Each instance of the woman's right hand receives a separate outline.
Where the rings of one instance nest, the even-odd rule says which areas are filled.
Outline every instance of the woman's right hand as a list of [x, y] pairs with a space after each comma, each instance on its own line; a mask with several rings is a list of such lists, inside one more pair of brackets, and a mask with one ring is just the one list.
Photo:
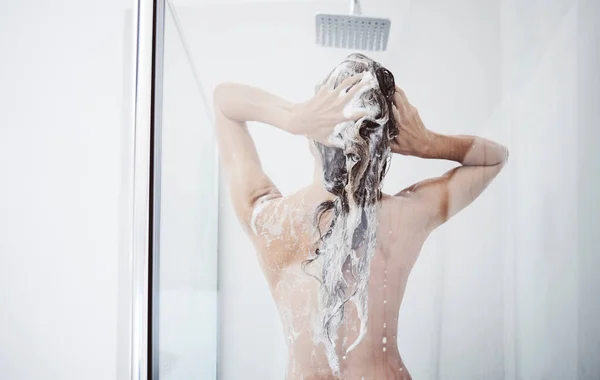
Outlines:
[[367, 114], [366, 110], [355, 111], [351, 115], [344, 112], [346, 107], [357, 92], [368, 84], [361, 82], [363, 75], [362, 73], [347, 78], [335, 89], [331, 89], [324, 85], [308, 102], [296, 104], [291, 107], [289, 118], [285, 129], [291, 133], [298, 135], [303, 135], [322, 144], [330, 146], [332, 142], [328, 139], [332, 134], [336, 125], [348, 121], [355, 121], [363, 117]]
[[391, 150], [395, 153], [420, 157], [425, 157], [435, 135], [434, 133], [425, 128], [417, 109], [409, 102], [404, 92], [400, 87], [396, 86], [396, 91], [394, 95], [394, 100], [393, 111], [399, 133], [391, 145]]

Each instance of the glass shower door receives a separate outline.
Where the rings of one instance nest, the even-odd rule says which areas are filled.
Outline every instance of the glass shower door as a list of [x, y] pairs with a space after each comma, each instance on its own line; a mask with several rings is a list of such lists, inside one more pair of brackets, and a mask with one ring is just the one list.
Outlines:
[[[369, 2], [366, 12], [393, 20], [388, 51], [367, 54], [387, 66], [418, 108], [428, 128], [447, 135], [472, 134], [507, 144], [511, 156], [506, 168], [479, 199], [429, 237], [410, 276], [397, 322], [398, 333], [385, 342], [395, 340], [414, 379], [533, 379], [560, 378], [597, 379], [600, 373], [598, 358], [600, 337], [598, 292], [600, 285], [596, 272], [600, 264], [598, 227], [600, 175], [600, 150], [594, 148], [598, 138], [600, 76], [595, 68], [599, 58], [597, 30], [600, 8], [597, 2], [578, 0], [522, 3], [514, 0], [447, 2], [442, 0], [415, 2], [385, 0]], [[313, 93], [314, 85], [352, 51], [320, 48], [314, 44], [314, 14], [320, 11], [345, 14], [347, 1], [174, 0], [166, 1], [162, 122], [158, 143], [155, 206], [156, 217], [154, 254], [153, 373], [149, 380], [284, 379], [289, 359], [286, 333], [251, 242], [235, 216], [226, 186], [220, 186], [212, 115], [211, 92], [221, 82], [232, 81], [259, 87], [295, 102], [306, 101]], [[265, 170], [284, 194], [292, 194], [313, 179], [313, 159], [304, 140], [252, 122], [248, 125]], [[383, 191], [391, 194], [416, 182], [440, 175], [455, 165], [444, 160], [425, 160], [395, 155]]]
[[174, 10], [167, 1], [165, 11], [162, 128], [156, 139], [158, 169], [155, 176], [155, 210], [157, 242], [154, 255], [153, 336], [153, 379], [212, 379], [216, 378], [217, 344], [217, 168], [215, 144], [210, 112], [203, 97], [202, 89], [195, 75], [185, 42], [182, 38]]

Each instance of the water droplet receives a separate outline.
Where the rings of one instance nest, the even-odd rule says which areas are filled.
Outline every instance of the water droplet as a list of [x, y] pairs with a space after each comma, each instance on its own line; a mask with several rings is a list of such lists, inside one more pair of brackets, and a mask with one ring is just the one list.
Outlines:
[[343, 356], [342, 359], [345, 360], [346, 360], [346, 356]]
[[383, 347], [383, 352], [386, 352], [387, 348], [385, 347]]
[[385, 327], [387, 326], [385, 322], [383, 325], [383, 328], [387, 328]]
[[384, 287], [385, 289], [387, 285], [384, 284]]
[[383, 303], [386, 304], [387, 302], [387, 300], [384, 300]]
[[384, 344], [388, 343], [387, 342], [387, 338], [385, 337], [383, 337], [382, 342]]

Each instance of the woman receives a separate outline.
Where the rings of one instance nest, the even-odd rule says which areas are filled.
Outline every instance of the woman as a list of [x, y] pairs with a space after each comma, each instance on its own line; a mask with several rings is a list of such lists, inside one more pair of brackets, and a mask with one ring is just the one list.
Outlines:
[[[231, 83], [219, 85], [214, 93], [217, 135], [222, 164], [226, 172], [231, 198], [236, 214], [256, 248], [261, 266], [280, 314], [289, 347], [287, 379], [411, 379], [399, 353], [396, 342], [398, 313], [409, 274], [428, 235], [435, 229], [472, 202], [498, 174], [507, 160], [507, 149], [499, 144], [474, 136], [445, 136], [425, 129], [416, 109], [410, 104], [402, 90], [395, 85], [393, 75], [376, 62], [360, 54], [352, 54], [332, 71], [317, 89], [316, 95], [306, 103], [294, 104], [257, 88]], [[296, 193], [283, 196], [264, 172], [254, 145], [246, 126], [246, 121], [258, 121], [308, 138], [315, 161], [315, 173], [312, 183]], [[461, 165], [439, 177], [420, 182], [393, 195], [383, 194], [380, 188], [392, 153], [431, 159], [454, 160]]]

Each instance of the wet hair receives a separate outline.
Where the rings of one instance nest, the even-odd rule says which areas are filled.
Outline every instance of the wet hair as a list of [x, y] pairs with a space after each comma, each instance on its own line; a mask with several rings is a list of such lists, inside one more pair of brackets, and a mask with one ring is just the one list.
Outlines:
[[[368, 110], [368, 115], [358, 120], [336, 126], [335, 138], [341, 143], [335, 146], [327, 146], [313, 141], [322, 160], [323, 182], [328, 192], [334, 195], [334, 199], [323, 202], [315, 209], [314, 220], [319, 236], [313, 255], [303, 263], [304, 270], [318, 279], [321, 283], [319, 292], [320, 312], [315, 339], [325, 345], [328, 359], [334, 374], [339, 370], [339, 361], [336, 351], [337, 330], [343, 319], [345, 306], [349, 301], [354, 304], [361, 322], [359, 336], [347, 351], [352, 350], [365, 337], [368, 317], [368, 290], [370, 263], [373, 256], [376, 242], [377, 212], [378, 202], [381, 198], [382, 182], [386, 174], [391, 156], [390, 144], [398, 133], [393, 116], [392, 108], [395, 86], [393, 74], [377, 62], [364, 55], [356, 53], [349, 56], [331, 72], [317, 88], [324, 86], [335, 88], [347, 77], [363, 72], [372, 79], [366, 90], [358, 92], [351, 106]], [[322, 229], [324, 215], [327, 225]]]

